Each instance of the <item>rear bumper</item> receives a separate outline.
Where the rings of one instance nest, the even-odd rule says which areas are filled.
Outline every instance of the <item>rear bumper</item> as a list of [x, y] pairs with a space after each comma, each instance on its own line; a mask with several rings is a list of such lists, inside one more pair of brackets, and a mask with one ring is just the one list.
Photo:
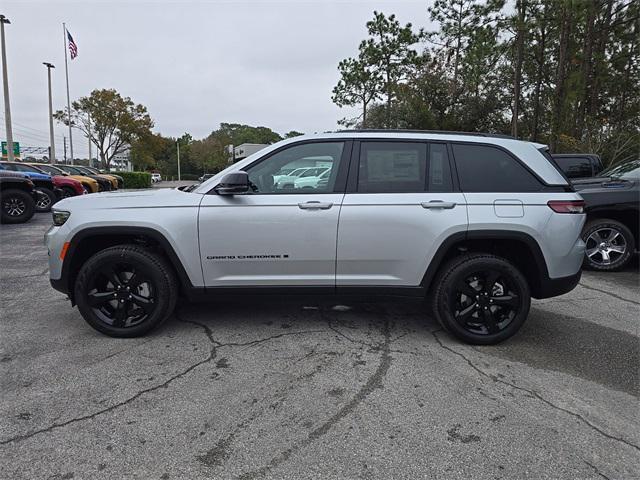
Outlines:
[[573, 290], [578, 284], [580, 280], [582, 271], [580, 269], [576, 274], [559, 278], [549, 278], [540, 285], [540, 287], [536, 293], [535, 298], [542, 299], [563, 295]]

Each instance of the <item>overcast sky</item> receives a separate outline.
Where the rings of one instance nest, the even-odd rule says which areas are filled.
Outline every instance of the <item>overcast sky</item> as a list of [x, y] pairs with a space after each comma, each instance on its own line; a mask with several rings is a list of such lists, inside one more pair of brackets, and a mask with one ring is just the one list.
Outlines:
[[[46, 72], [43, 61], [54, 63], [53, 80], [54, 109], [62, 109], [66, 102], [62, 21], [66, 23], [78, 47], [78, 57], [69, 63], [71, 100], [88, 94], [95, 88], [112, 88], [146, 106], [155, 122], [155, 131], [173, 137], [189, 131], [196, 139], [206, 136], [223, 121], [267, 126], [280, 133], [297, 130], [307, 133], [335, 129], [337, 120], [352, 113], [338, 108], [330, 101], [332, 87], [337, 83], [337, 64], [341, 59], [356, 54], [358, 44], [366, 35], [365, 24], [375, 10], [396, 14], [402, 23], [411, 22], [417, 27], [428, 26], [427, 0], [419, 1], [214, 1], [61, 1], [3, 0], [0, 12], [12, 21], [5, 29], [9, 70], [10, 99], [15, 139], [23, 145], [46, 146], [48, 142]], [[87, 156], [87, 140], [74, 130], [74, 156]], [[66, 135], [64, 126], [56, 126], [56, 147], [62, 156], [62, 136]], [[4, 109], [1, 115], [0, 137], [5, 138]]]

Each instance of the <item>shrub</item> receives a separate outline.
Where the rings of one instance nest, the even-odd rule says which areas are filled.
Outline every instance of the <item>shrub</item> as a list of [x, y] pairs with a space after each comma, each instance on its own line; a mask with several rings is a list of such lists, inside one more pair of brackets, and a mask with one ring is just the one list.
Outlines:
[[146, 172], [117, 172], [117, 174], [123, 177], [124, 183], [124, 189], [151, 188], [151, 174]]

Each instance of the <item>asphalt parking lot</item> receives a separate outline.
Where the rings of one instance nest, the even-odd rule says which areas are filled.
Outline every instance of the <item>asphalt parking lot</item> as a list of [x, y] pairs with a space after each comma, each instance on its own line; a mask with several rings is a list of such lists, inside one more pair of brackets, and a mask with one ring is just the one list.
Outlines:
[[123, 340], [104, 337], [87, 326], [76, 309], [48, 284], [47, 253], [41, 238], [51, 222], [48, 214], [38, 214], [29, 224], [0, 226], [0, 379], [1, 383], [0, 478], [19, 479], [320, 478], [435, 478], [519, 479], [523, 478], [640, 479], [639, 340], [640, 308], [638, 260], [625, 272], [602, 274], [586, 272], [579, 287], [566, 296], [534, 302], [528, 322], [516, 337], [497, 347], [464, 346], [441, 331], [420, 305], [355, 305], [350, 309], [296, 304], [208, 304], [179, 306], [176, 316], [149, 337]]

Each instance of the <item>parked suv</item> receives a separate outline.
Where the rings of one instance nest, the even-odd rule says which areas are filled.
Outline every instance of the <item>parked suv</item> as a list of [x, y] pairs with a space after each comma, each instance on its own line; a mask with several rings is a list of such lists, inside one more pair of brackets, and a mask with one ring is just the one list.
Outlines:
[[[571, 291], [579, 280], [585, 245], [579, 236], [585, 220], [584, 203], [547, 155], [543, 145], [488, 135], [394, 131], [347, 131], [288, 139], [268, 147], [235, 164], [192, 189], [158, 189], [61, 200], [53, 212], [54, 226], [46, 233], [52, 286], [70, 297], [90, 326], [112, 337], [130, 337], [145, 334], [170, 316], [179, 295], [189, 299], [308, 294], [371, 300], [394, 297], [420, 299], [430, 297], [435, 315], [446, 330], [466, 342], [491, 345], [515, 334], [528, 316], [531, 297], [547, 298]], [[273, 177], [291, 165], [309, 164], [316, 159], [332, 173], [312, 189], [281, 186]]]

